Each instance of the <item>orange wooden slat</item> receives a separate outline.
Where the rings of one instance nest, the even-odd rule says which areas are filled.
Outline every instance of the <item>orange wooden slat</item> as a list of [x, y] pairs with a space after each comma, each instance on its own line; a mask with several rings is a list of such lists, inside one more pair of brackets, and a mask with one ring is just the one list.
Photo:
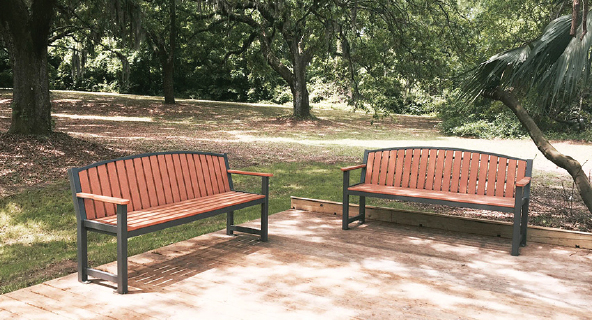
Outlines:
[[172, 154], [171, 156], [173, 161], [173, 165], [175, 170], [175, 175], [179, 191], [180, 200], [183, 201], [188, 199], [188, 195], [185, 182], [184, 179], [183, 169], [181, 163], [180, 154]]
[[[79, 172], [79, 177], [81, 188], [81, 192], [88, 193], [92, 193], [89, 179], [88, 174], [88, 170], [84, 170]], [[93, 201], [89, 199], [85, 199], [84, 202], [84, 208], [86, 213], [87, 219], [95, 219], [96, 217], [96, 210], [94, 205], [94, 201]]]
[[201, 197], [207, 196], [207, 190], [204, 176], [201, 161], [201, 155], [197, 154], [194, 154], [194, 160], [199, 187]]
[[160, 177], [157, 178], [158, 180], [155, 179], [155, 172], [153, 172], [152, 167], [151, 161], [150, 157], [142, 157], [141, 159], [146, 185], [149, 203], [150, 207], [159, 206], [158, 196], [156, 190], [156, 185], [155, 181], [160, 181]]
[[498, 159], [497, 174], [496, 181], [495, 196], [502, 197], [503, 197], [504, 193], [504, 187], [506, 178], [507, 162], [507, 158], [500, 157]]
[[437, 149], [430, 149], [429, 153], [428, 168], [427, 166], [426, 178], [425, 189], [428, 190], [434, 190], [434, 185], [435, 169], [437, 160], [437, 156], [438, 154]]
[[372, 182], [372, 177], [374, 166], [374, 162], [375, 152], [370, 152], [372, 153], [368, 153], [367, 164], [366, 169], [366, 173], [364, 182], [367, 184], [371, 184]]
[[387, 172], [388, 172], [385, 184], [388, 186], [393, 186], [394, 182], [397, 154], [396, 150], [390, 150], [389, 153], [389, 158]]
[[478, 179], [477, 194], [481, 195], [485, 195], [486, 186], [489, 161], [489, 155], [485, 154], [480, 154], [479, 173]]
[[429, 159], [429, 155], [430, 149], [423, 149], [421, 152], [421, 158], [419, 168], [417, 184], [417, 188], [420, 189], [425, 189], [425, 184], [427, 172], [427, 164]]
[[452, 182], [451, 180], [450, 192], [454, 192], [454, 193], [458, 192], [460, 183], [460, 175], [462, 164], [462, 151], [455, 151], [453, 152], [454, 156], [454, 160], [452, 174], [451, 176], [455, 178]]
[[389, 158], [390, 154], [388, 151], [384, 151], [382, 152], [381, 153], [381, 158], [380, 171], [379, 178], [377, 182], [380, 185], [386, 185]]
[[206, 191], [206, 195], [210, 195], [214, 194], [212, 182], [210, 176], [208, 164], [206, 155], [200, 155], [201, 168], [205, 184]]
[[446, 157], [446, 150], [438, 150], [438, 154], [436, 164], [434, 179], [434, 186], [433, 190], [439, 191], [442, 190], [443, 170], [445, 165]]
[[219, 157], [219, 163], [222, 175], [222, 179], [223, 187], [222, 192], [226, 192], [230, 191], [229, 181], [228, 178], [228, 174], [227, 172], [228, 168], [224, 157]]
[[216, 184], [218, 188], [218, 193], [220, 193], [224, 192], [224, 186], [223, 175], [222, 170], [220, 166], [220, 157], [218, 156], [212, 156], [214, 172], [215, 172], [216, 180]]
[[179, 186], [176, 176], [175, 170], [175, 166], [173, 160], [172, 154], [166, 154], [164, 155], [165, 161], [165, 163], [168, 176], [170, 182], [171, 192], [173, 200], [173, 202], [177, 202], [180, 201], [180, 197]]
[[518, 181], [525, 177], [526, 173], [526, 168], [527, 162], [522, 160], [519, 160], [518, 163], [518, 167], [517, 172], [516, 181]]
[[122, 198], [121, 193], [121, 189], [119, 184], [118, 173], [114, 162], [110, 162], [106, 164], [111, 188], [113, 197]]
[[[101, 195], [101, 188], [100, 181], [98, 176], [98, 172], [96, 167], [92, 167], [87, 170], [88, 172], [89, 181], [91, 188], [91, 193], [94, 194]], [[98, 218], [103, 217], [106, 215], [105, 207], [104, 203], [100, 202], [95, 202], [96, 217]]]
[[140, 196], [141, 206], [143, 209], [151, 207], [150, 203], [149, 194], [148, 190], [147, 179], [152, 177], [145, 175], [143, 167], [141, 158], [134, 158], [133, 160], [136, 178], [138, 188], [138, 192]]
[[471, 157], [469, 177], [469, 182], [468, 186], [467, 193], [472, 194], [476, 194], [477, 181], [479, 174], [479, 168], [480, 154], [478, 153], [471, 153]]
[[195, 155], [193, 154], [188, 154], [187, 157], [187, 162], [189, 170], [190, 178], [191, 183], [195, 198], [200, 197], [200, 190], [198, 178], [196, 168], [195, 159]]
[[408, 148], [405, 152], [404, 160], [403, 165], [403, 169], [401, 186], [405, 188], [409, 187], [409, 183], [411, 172], [411, 168], [413, 157], [413, 150]]
[[508, 163], [506, 187], [504, 197], [514, 197], [514, 189], [516, 181], [517, 160], [513, 159], [509, 159]]
[[219, 193], [219, 189], [217, 177], [215, 167], [215, 162], [214, 156], [210, 155], [206, 156], [207, 163], [207, 167], [203, 169], [207, 168], [211, 182], [212, 186], [213, 194], [215, 194]]
[[394, 186], [396, 187], [400, 187], [402, 182], [402, 178], [404, 169], [404, 162], [405, 150], [401, 149], [397, 151], [397, 157], [395, 169], [395, 173]]
[[138, 180], [136, 176], [136, 171], [134, 167], [133, 160], [129, 159], [124, 160], [124, 164], [126, 171], [129, 187], [130, 197], [131, 195], [130, 211], [140, 210], [142, 208], [142, 204], [138, 187]]
[[468, 186], [469, 180], [469, 175], [471, 160], [471, 153], [469, 152], [463, 152], [462, 164], [461, 171], [461, 175], [459, 181], [459, 188], [458, 192], [461, 193], [467, 193]]
[[157, 155], [157, 161], [160, 174], [162, 182], [162, 185], [164, 193], [165, 203], [168, 204], [173, 202], [173, 193], [170, 179], [166, 163], [165, 155]]
[[187, 194], [188, 199], [192, 199], [195, 198], [195, 193], [193, 189], [192, 179], [190, 173], [188, 162], [188, 154], [180, 154], [181, 168], [182, 168], [183, 178]]
[[411, 171], [409, 183], [409, 187], [412, 188], [417, 188], [418, 174], [420, 164], [421, 150], [422, 149], [413, 149], [412, 154]]
[[[130, 188], [127, 176], [127, 172], [124, 161], [120, 160], [115, 162], [115, 167], [116, 165], [118, 175], [117, 175], [121, 193], [121, 198], [130, 200], [131, 201], [132, 199], [130, 191]], [[128, 204], [128, 211], [129, 211], [133, 210], [133, 206], [130, 204]]]
[[[109, 196], [113, 196], [111, 189], [109, 176], [106, 165], [101, 165], [97, 167], [97, 171], [100, 183], [101, 191], [99, 195]], [[104, 203], [105, 209], [105, 214], [108, 216], [116, 214], [116, 208], [114, 204]]]
[[485, 195], [492, 196], [496, 193], [495, 192], [496, 180], [498, 164], [498, 158], [499, 157], [491, 155], [489, 159], [488, 173], [486, 191]]
[[380, 171], [380, 166], [382, 158], [382, 152], [375, 152], [373, 167], [373, 170], [371, 179], [371, 184], [378, 184], [378, 180]]
[[161, 172], [160, 168], [159, 159], [156, 155], [152, 155], [149, 159], [153, 178], [154, 182], [155, 191], [158, 205], [163, 205], [167, 203], [165, 196], [164, 181]]
[[454, 163], [454, 152], [451, 150], [445, 150], [445, 157], [443, 170], [442, 175], [442, 187], [439, 189], [443, 191], [448, 191], [452, 188], [450, 186], [453, 180], [456, 182], [458, 177], [452, 176], [451, 177], [451, 173], [453, 169]]

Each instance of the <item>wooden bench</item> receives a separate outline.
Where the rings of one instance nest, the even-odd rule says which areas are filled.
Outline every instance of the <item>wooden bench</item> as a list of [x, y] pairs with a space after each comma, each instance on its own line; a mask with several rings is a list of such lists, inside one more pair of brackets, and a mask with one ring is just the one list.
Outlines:
[[[365, 197], [374, 197], [488, 210], [514, 213], [511, 255], [519, 255], [519, 247], [526, 244], [530, 182], [532, 174], [532, 159], [525, 160], [498, 154], [461, 149], [426, 147], [403, 147], [365, 151], [363, 164], [342, 168], [343, 174], [343, 206], [342, 229], [347, 230], [350, 223], [356, 221], [365, 222]], [[349, 218], [349, 195], [360, 197], [359, 215]], [[350, 186], [350, 170], [362, 169], [360, 182]]]
[[[260, 235], [262, 241], [268, 241], [268, 190], [270, 174], [229, 170], [228, 161], [226, 154], [195, 152], [165, 152], [137, 155], [96, 163], [80, 168], [72, 168], [68, 171], [77, 219], [78, 238], [78, 280], [87, 283], [89, 275], [104, 280], [117, 282], [117, 293], [127, 293], [128, 288], [127, 261], [127, 239], [136, 236], [220, 214], [227, 213], [227, 235], [237, 231]], [[113, 274], [88, 267], [87, 238], [88, 230], [117, 236], [117, 274]], [[234, 225], [234, 211], [243, 208], [261, 204], [261, 230]], [[258, 176], [262, 177], [261, 194], [234, 191], [231, 173]]]

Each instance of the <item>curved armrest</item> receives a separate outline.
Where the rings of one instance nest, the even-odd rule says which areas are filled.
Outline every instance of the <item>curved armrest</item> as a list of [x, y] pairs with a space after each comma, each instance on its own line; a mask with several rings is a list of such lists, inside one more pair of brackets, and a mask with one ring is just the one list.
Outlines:
[[351, 166], [347, 167], [341, 168], [341, 172], [342, 170], [343, 172], [357, 169], [364, 168], [366, 167], [366, 164], [362, 164], [360, 165]]
[[530, 183], [531, 179], [531, 177], [525, 177], [523, 178], [517, 182], [516, 181], [516, 186], [519, 187], [523, 187]]
[[129, 204], [130, 200], [126, 199], [119, 198], [100, 195], [91, 194], [87, 193], [76, 193], [77, 198], [90, 199], [120, 205], [125, 205]]
[[267, 177], [272, 177], [273, 175], [274, 174], [268, 173], [250, 172], [245, 171], [233, 170], [227, 170], [228, 173], [235, 174], [249, 175]]

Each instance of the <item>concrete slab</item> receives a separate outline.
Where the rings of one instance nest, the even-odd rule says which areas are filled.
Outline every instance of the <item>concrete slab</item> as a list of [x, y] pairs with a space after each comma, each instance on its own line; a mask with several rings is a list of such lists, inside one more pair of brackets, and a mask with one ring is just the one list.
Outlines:
[[[114, 294], [114, 284], [102, 281], [80, 284], [74, 274], [0, 296], [0, 317], [31, 319], [37, 318], [76, 319], [180, 319], [185, 318], [226, 319], [492, 319], [500, 318], [557, 319], [592, 319], [592, 251], [535, 243], [523, 248], [519, 257], [513, 257], [508, 252], [507, 239], [466, 234], [373, 221], [342, 232], [340, 217], [301, 210], [290, 210], [270, 216], [270, 242], [262, 243], [253, 235], [226, 236], [224, 232], [212, 233], [138, 255], [130, 258], [130, 295]], [[108, 264], [100, 268], [111, 271], [115, 264]]]

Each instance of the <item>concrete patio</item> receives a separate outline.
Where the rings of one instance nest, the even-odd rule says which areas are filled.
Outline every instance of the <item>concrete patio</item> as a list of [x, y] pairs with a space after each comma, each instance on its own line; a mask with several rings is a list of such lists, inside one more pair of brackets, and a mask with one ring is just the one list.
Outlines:
[[[49, 319], [478, 319], [592, 319], [592, 251], [530, 242], [517, 258], [509, 255], [510, 241], [506, 239], [442, 231], [375, 221], [342, 232], [340, 216], [297, 210], [288, 210], [270, 216], [270, 241], [264, 244], [251, 235], [226, 236], [223, 231], [205, 235], [129, 258], [130, 264], [130, 295], [115, 294], [112, 282], [79, 283], [74, 274], [0, 296], [0, 318]], [[100, 268], [114, 272], [115, 264], [108, 264]]]

